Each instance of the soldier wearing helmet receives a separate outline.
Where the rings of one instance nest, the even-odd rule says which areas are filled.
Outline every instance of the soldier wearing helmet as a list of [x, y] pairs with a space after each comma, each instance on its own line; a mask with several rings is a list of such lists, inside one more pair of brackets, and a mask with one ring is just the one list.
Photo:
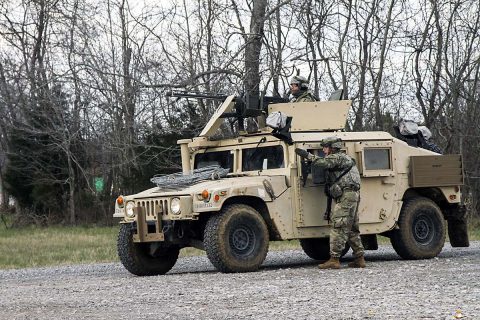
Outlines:
[[296, 75], [292, 78], [290, 82], [290, 92], [293, 97], [290, 101], [293, 102], [307, 102], [316, 101], [315, 97], [313, 95], [308, 89], [308, 81], [305, 77]]
[[346, 154], [340, 151], [342, 144], [342, 140], [337, 137], [327, 137], [321, 141], [325, 158], [318, 157], [300, 148], [296, 148], [295, 152], [301, 157], [312, 161], [312, 165], [326, 170], [326, 175], [327, 181], [325, 191], [328, 197], [334, 200], [335, 203], [331, 217], [332, 224], [332, 228], [330, 232], [330, 259], [326, 262], [318, 266], [322, 269], [336, 269], [340, 268], [339, 258], [347, 242], [352, 249], [355, 259], [347, 265], [350, 267], [361, 268], [365, 267], [364, 250], [360, 237], [358, 211], [358, 205], [360, 198], [360, 176], [354, 160]]

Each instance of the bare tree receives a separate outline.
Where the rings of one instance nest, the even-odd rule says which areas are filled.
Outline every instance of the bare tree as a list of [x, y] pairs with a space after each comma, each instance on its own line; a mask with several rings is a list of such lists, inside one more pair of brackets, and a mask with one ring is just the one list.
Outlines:
[[[388, 130], [393, 122], [402, 117], [409, 117], [430, 127], [438, 143], [448, 152], [463, 153], [471, 202], [476, 209], [479, 205], [475, 200], [480, 192], [477, 146], [479, 113], [479, 2], [472, 0], [422, 0], [421, 4], [410, 1], [294, 0], [215, 1], [209, 0], [152, 3], [147, 5], [127, 0], [110, 0], [97, 4], [82, 0], [1, 1], [0, 11], [0, 147], [7, 156], [2, 163], [1, 178], [11, 179], [13, 171], [24, 181], [11, 190], [27, 210], [48, 216], [56, 214], [70, 223], [98, 219], [110, 220], [113, 200], [117, 194], [136, 192], [148, 185], [148, 177], [155, 173], [179, 170], [175, 139], [197, 134], [219, 104], [209, 101], [176, 100], [165, 96], [166, 92], [173, 89], [238, 95], [244, 91], [251, 96], [266, 94], [280, 95], [288, 89], [288, 78], [297, 70], [310, 77], [312, 90], [323, 100], [333, 90], [343, 87], [345, 97], [354, 100], [348, 127], [358, 130]], [[105, 181], [104, 191], [94, 189], [93, 182], [97, 177]], [[232, 123], [225, 123], [225, 132], [231, 132]], [[77, 199], [90, 199], [89, 204]]]

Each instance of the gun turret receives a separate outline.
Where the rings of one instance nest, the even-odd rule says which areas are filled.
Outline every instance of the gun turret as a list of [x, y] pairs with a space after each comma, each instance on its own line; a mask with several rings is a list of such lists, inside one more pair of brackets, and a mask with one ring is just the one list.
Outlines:
[[[221, 115], [220, 118], [235, 118], [238, 122], [239, 130], [244, 132], [244, 118], [257, 117], [264, 114], [267, 114], [269, 104], [278, 103], [285, 103], [289, 100], [281, 97], [267, 96], [260, 97], [243, 94], [240, 96], [235, 96], [234, 101], [234, 112], [226, 112]], [[175, 91], [167, 92], [166, 96], [170, 97], [203, 99], [223, 101], [229, 96], [225, 95], [211, 94], [195, 92]]]

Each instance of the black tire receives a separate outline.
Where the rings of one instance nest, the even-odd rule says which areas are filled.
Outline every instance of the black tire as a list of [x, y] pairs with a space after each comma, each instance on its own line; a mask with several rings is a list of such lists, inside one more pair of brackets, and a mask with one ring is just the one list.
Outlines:
[[[306, 255], [315, 260], [329, 260], [330, 256], [329, 238], [307, 238], [305, 239], [300, 239], [300, 244]], [[341, 254], [342, 257], [349, 251], [350, 247], [347, 242], [344, 249]]]
[[393, 247], [399, 256], [405, 259], [426, 259], [435, 257], [440, 253], [444, 245], [445, 237], [446, 224], [440, 209], [432, 200], [422, 197], [418, 197], [405, 201], [403, 204], [398, 223], [399, 229], [394, 230], [390, 239]]
[[258, 212], [253, 208], [247, 205], [240, 204], [236, 204], [225, 207], [219, 214], [213, 214], [209, 219], [206, 225], [204, 233], [204, 245], [208, 258], [218, 271], [227, 273], [234, 272], [249, 272], [257, 270], [263, 262], [267, 254], [269, 242], [269, 233], [265, 222]]
[[[178, 258], [179, 252], [179, 248], [161, 243], [137, 243], [133, 242], [133, 238], [134, 230], [130, 224], [121, 224], [117, 244], [118, 255], [121, 262], [128, 271], [137, 276], [149, 276], [165, 274], [167, 272], [174, 266]], [[154, 255], [150, 254], [151, 246], [156, 246]]]

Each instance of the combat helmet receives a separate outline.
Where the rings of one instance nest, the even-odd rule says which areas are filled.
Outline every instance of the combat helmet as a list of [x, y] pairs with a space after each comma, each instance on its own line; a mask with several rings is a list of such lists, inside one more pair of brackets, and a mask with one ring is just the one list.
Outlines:
[[341, 149], [342, 145], [342, 139], [334, 136], [324, 138], [321, 142], [321, 146], [324, 147], [330, 147], [334, 149]]
[[307, 90], [308, 88], [308, 81], [305, 77], [297, 75], [291, 79], [290, 84], [295, 84], [299, 85], [299, 87], [303, 90]]

